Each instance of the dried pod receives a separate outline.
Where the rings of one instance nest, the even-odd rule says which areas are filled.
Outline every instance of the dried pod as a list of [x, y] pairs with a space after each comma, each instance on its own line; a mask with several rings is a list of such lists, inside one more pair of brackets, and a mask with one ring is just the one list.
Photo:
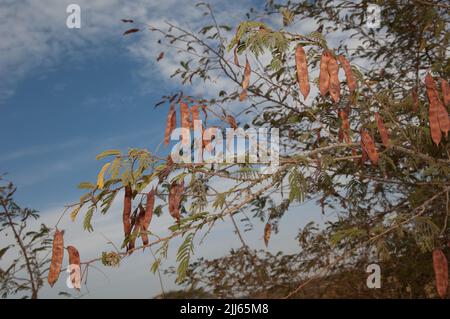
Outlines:
[[267, 249], [269, 241], [270, 240], [271, 232], [271, 225], [268, 221], [268, 223], [266, 223], [264, 230], [264, 242]]
[[352, 93], [356, 90], [357, 86], [357, 83], [353, 75], [349, 61], [343, 55], [339, 55], [338, 58], [341, 65], [344, 70], [346, 76], [347, 84], [349, 88], [350, 93]]
[[248, 59], [246, 59], [246, 63], [245, 67], [243, 80], [242, 82], [242, 86], [243, 90], [247, 90], [248, 86], [249, 88], [250, 80], [251, 70], [250, 65]]
[[309, 94], [310, 90], [309, 80], [308, 75], [308, 69], [305, 51], [304, 50], [302, 46], [298, 45], [296, 49], [295, 56], [297, 76], [298, 83], [299, 83], [300, 90], [305, 100]]
[[78, 290], [81, 288], [81, 277], [80, 258], [79, 251], [73, 246], [69, 246], [67, 247], [69, 258], [69, 263], [70, 277], [73, 287]]
[[333, 56], [330, 55], [330, 58], [328, 63], [329, 83], [329, 91], [330, 95], [335, 103], [339, 102], [340, 96], [340, 85], [338, 76], [339, 70], [339, 66], [336, 60]]
[[63, 239], [64, 232], [57, 229], [54, 235], [52, 250], [52, 255], [50, 267], [48, 275], [48, 282], [51, 287], [56, 283], [59, 277], [63, 260], [64, 252], [64, 237]]
[[158, 62], [164, 58], [164, 52], [160, 52], [160, 54], [158, 56], [156, 61]]
[[342, 122], [342, 127], [340, 131], [342, 135], [342, 139], [346, 142], [344, 143], [351, 143], [350, 134], [350, 125], [348, 117], [348, 114], [346, 110], [340, 110], [339, 114]]
[[362, 152], [361, 157], [361, 162], [362, 164], [366, 162], [367, 160], [368, 155], [363, 142], [361, 138], [361, 140], [360, 143]]
[[[180, 104], [181, 128], [189, 130], [191, 126], [189, 108], [187, 104], [181, 101]], [[182, 143], [185, 145], [189, 144], [189, 133], [184, 130], [183, 129], [182, 136]]]
[[179, 183], [175, 182], [171, 184], [169, 191], [169, 212], [171, 216], [179, 222], [180, 218], [180, 209], [181, 201], [184, 191], [184, 182], [182, 181]]
[[195, 105], [191, 107], [192, 121], [192, 128], [194, 128], [194, 123], [200, 119], [199, 112], [199, 107], [196, 105]]
[[138, 32], [141, 30], [137, 28], [133, 28], [128, 30], [127, 30], [122, 34], [125, 35], [126, 35]]
[[229, 124], [231, 128], [236, 129], [238, 128], [235, 118], [231, 115], [227, 115], [226, 118], [227, 123]]
[[361, 135], [362, 142], [364, 146], [364, 150], [366, 151], [369, 158], [374, 165], [377, 165], [379, 158], [379, 156], [375, 147], [375, 144], [372, 138], [367, 131], [363, 131], [362, 130]]
[[131, 219], [132, 199], [132, 190], [131, 186], [126, 186], [125, 188], [124, 201], [123, 214], [123, 218], [124, 238], [128, 238], [131, 232]]
[[155, 190], [153, 189], [147, 194], [146, 199], [146, 204], [145, 213], [141, 226], [141, 235], [144, 246], [148, 245], [149, 239], [148, 241], [148, 236], [147, 231], [152, 219], [153, 212], [154, 208], [155, 198]]
[[450, 129], [450, 125], [449, 116], [447, 111], [445, 107], [441, 104], [439, 104], [438, 107], [438, 118], [439, 126], [442, 132], [444, 132], [445, 136], [447, 137]]
[[378, 129], [384, 146], [387, 147], [389, 146], [389, 137], [388, 132], [385, 126], [381, 117], [378, 112], [375, 112], [375, 116], [377, 124]]
[[138, 212], [136, 216], [135, 215], [135, 220], [132, 233], [128, 243], [127, 251], [133, 251], [135, 247], [135, 243], [137, 238], [140, 234], [142, 225], [145, 217], [145, 210], [144, 208], [140, 203], [138, 207]]
[[447, 108], [450, 104], [450, 88], [448, 82], [444, 79], [441, 78], [441, 86], [444, 103], [444, 104]]
[[433, 141], [438, 146], [442, 137], [440, 124], [439, 121], [439, 114], [441, 110], [440, 105], [442, 104], [440, 101], [435, 81], [429, 72], [425, 78], [425, 83], [428, 97], [429, 101], [429, 119], [431, 136]]
[[320, 62], [319, 87], [319, 90], [322, 96], [326, 96], [329, 90], [330, 82], [330, 77], [328, 69], [328, 64], [331, 58], [331, 53], [327, 50], [322, 54]]
[[166, 145], [169, 144], [171, 134], [173, 130], [176, 126], [176, 112], [173, 104], [171, 104], [167, 118], [165, 132], [165, 138], [164, 142]]
[[442, 250], [436, 248], [433, 252], [433, 263], [435, 275], [436, 285], [437, 291], [440, 297], [444, 299], [446, 295], [448, 287], [448, 263], [445, 255]]
[[247, 97], [247, 91], [245, 88], [244, 91], [243, 89], [239, 95], [239, 99], [241, 102], [245, 100]]

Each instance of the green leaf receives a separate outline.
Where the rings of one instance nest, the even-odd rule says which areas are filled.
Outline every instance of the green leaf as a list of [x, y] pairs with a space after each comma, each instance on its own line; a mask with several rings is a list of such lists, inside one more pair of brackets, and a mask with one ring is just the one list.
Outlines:
[[91, 232], [94, 230], [91, 223], [92, 218], [96, 208], [95, 206], [91, 206], [88, 210], [84, 218], [83, 225], [84, 230], [88, 230], [86, 231]]
[[89, 182], [83, 182], [78, 185], [79, 190], [80, 189], [95, 189], [96, 187], [97, 186]]
[[102, 168], [100, 171], [98, 175], [97, 182], [97, 186], [99, 189], [103, 189], [104, 183], [104, 176], [106, 172], [111, 164], [112, 163], [106, 163]]
[[11, 246], [7, 246], [7, 247], [0, 249], [0, 260], [3, 256]]

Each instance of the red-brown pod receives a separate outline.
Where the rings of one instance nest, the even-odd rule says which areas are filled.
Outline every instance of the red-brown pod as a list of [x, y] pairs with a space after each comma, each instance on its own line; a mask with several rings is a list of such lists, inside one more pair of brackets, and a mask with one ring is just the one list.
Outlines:
[[169, 144], [171, 134], [173, 130], [176, 126], [176, 112], [173, 104], [171, 104], [167, 118], [166, 123], [165, 133], [165, 137], [164, 142], [166, 145]]
[[302, 46], [298, 45], [296, 49], [295, 56], [296, 63], [297, 79], [299, 84], [300, 90], [304, 98], [305, 100], [309, 94], [310, 91], [310, 87], [308, 75], [308, 68], [307, 63], [306, 54]]
[[338, 76], [339, 70], [339, 66], [336, 60], [333, 56], [330, 55], [330, 58], [328, 62], [329, 84], [329, 93], [331, 97], [335, 103], [339, 103], [338, 102], [340, 98], [340, 84]]
[[445, 255], [442, 250], [436, 248], [433, 252], [433, 263], [435, 275], [436, 287], [438, 293], [440, 297], [444, 299], [446, 297], [448, 286], [448, 263]]
[[387, 147], [389, 146], [389, 135], [387, 130], [386, 127], [385, 127], [382, 119], [378, 112], [375, 112], [375, 116], [377, 124], [378, 129], [384, 146]]
[[352, 93], [356, 90], [357, 86], [357, 83], [354, 77], [353, 73], [351, 69], [351, 66], [348, 60], [342, 55], [341, 54], [338, 58], [341, 65], [344, 70], [346, 76], [347, 84], [349, 88], [349, 92]]
[[128, 238], [131, 232], [131, 219], [132, 199], [132, 189], [129, 185], [125, 187], [124, 201], [123, 212], [123, 218], [124, 238]]
[[331, 54], [328, 50], [324, 51], [321, 57], [320, 64], [319, 85], [319, 90], [322, 96], [326, 96], [329, 90], [330, 82], [330, 76], [328, 70], [328, 64], [331, 58]]
[[154, 208], [155, 198], [155, 190], [153, 189], [147, 194], [146, 198], [146, 202], [145, 213], [141, 226], [141, 236], [143, 243], [145, 246], [149, 243], [147, 231], [152, 219], [153, 212]]
[[59, 277], [61, 270], [63, 260], [64, 252], [64, 232], [56, 229], [53, 240], [52, 250], [52, 254], [49, 272], [47, 278], [48, 282], [51, 287], [56, 283]]
[[69, 246], [67, 247], [69, 258], [69, 263], [70, 277], [73, 287], [78, 290], [81, 288], [81, 277], [80, 258], [79, 251], [73, 246]]
[[425, 83], [428, 97], [429, 101], [429, 119], [431, 136], [433, 141], [438, 146], [442, 137], [440, 124], [439, 120], [441, 111], [442, 111], [440, 107], [441, 103], [439, 98], [437, 89], [436, 84], [432, 76], [428, 73], [425, 78]]
[[361, 133], [361, 137], [364, 148], [369, 158], [374, 165], [378, 165], [379, 156], [375, 146], [375, 144], [372, 138], [367, 131], [363, 130]]
[[271, 225], [268, 221], [268, 223], [266, 223], [264, 230], [264, 242], [267, 249], [269, 242], [271, 234]]
[[172, 217], [178, 222], [179, 222], [180, 218], [180, 210], [181, 202], [184, 191], [184, 182], [182, 181], [179, 183], [175, 182], [171, 184], [169, 191], [169, 212]]
[[450, 88], [448, 82], [444, 79], [441, 78], [441, 86], [443, 97], [444, 103], [447, 108], [450, 104]]

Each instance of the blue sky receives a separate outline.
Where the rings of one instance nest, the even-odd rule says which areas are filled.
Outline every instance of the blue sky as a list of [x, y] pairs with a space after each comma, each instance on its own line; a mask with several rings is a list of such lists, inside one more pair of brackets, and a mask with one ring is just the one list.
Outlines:
[[[75, 202], [82, 193], [76, 186], [83, 181], [94, 181], [101, 164], [94, 157], [103, 150], [114, 148], [125, 150], [129, 147], [140, 147], [152, 150], [162, 141], [167, 108], [153, 108], [163, 95], [182, 89], [192, 94], [208, 94], [209, 90], [219, 90], [228, 84], [219, 81], [214, 87], [196, 86], [183, 88], [169, 77], [177, 65], [176, 54], [166, 53], [166, 57], [159, 64], [155, 61], [161, 49], [156, 43], [157, 37], [149, 32], [126, 37], [121, 35], [129, 26], [121, 23], [120, 18], [131, 18], [160, 26], [167, 19], [194, 31], [209, 23], [195, 7], [196, 1], [167, 1], [71, 0], [20, 1], [0, 0], [0, 79], [0, 137], [0, 173], [8, 173], [8, 178], [18, 186], [16, 199], [21, 204], [41, 211], [43, 220], [50, 225], [54, 224], [64, 205]], [[120, 270], [105, 270], [108, 279], [101, 273], [93, 274], [90, 280], [90, 297], [151, 297], [160, 291], [156, 278], [148, 272], [151, 257], [140, 255], [124, 263]], [[67, 228], [67, 242], [78, 246], [83, 259], [98, 256], [106, 245], [103, 234], [110, 234], [120, 242], [121, 227], [116, 218], [121, 208], [117, 208], [103, 219], [95, 220], [96, 234], [85, 234], [79, 222], [64, 221], [62, 226]], [[311, 203], [302, 208], [292, 208], [282, 225], [283, 232], [272, 239], [273, 250], [291, 251], [297, 247], [293, 241], [298, 228], [312, 218], [321, 219], [318, 208]], [[223, 224], [211, 236], [209, 245], [201, 248], [197, 256], [216, 257], [225, 254], [231, 247], [239, 247], [239, 242], [228, 224]], [[234, 25], [243, 18], [253, 1], [222, 1], [214, 0], [218, 22]], [[66, 6], [71, 3], [78, 3], [81, 8], [82, 27], [78, 30], [66, 28]], [[248, 235], [250, 244], [257, 248], [263, 248], [260, 231], [262, 224], [256, 232]], [[56, 297], [58, 289], [65, 290], [63, 281], [56, 289], [44, 288], [43, 297]], [[174, 287], [173, 278], [165, 280], [168, 287]], [[166, 227], [170, 221], [162, 218], [161, 227]], [[307, 218], [300, 218], [299, 213], [306, 214]], [[255, 1], [257, 6], [263, 5], [262, 1]]]

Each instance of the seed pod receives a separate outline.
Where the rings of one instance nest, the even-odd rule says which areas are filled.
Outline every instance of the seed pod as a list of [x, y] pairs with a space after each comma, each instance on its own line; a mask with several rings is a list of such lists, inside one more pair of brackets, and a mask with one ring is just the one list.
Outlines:
[[439, 104], [438, 107], [438, 118], [439, 126], [442, 132], [444, 132], [445, 136], [447, 137], [450, 129], [450, 124], [448, 112], [442, 104]]
[[385, 126], [381, 117], [378, 112], [375, 112], [375, 116], [377, 124], [378, 129], [384, 146], [387, 147], [389, 146], [389, 137], [388, 132]]
[[437, 89], [436, 84], [430, 73], [429, 72], [425, 78], [425, 83], [427, 91], [427, 95], [429, 100], [429, 114], [430, 130], [432, 139], [435, 144], [439, 145], [442, 137], [440, 124], [439, 121], [439, 113], [441, 113], [440, 102]]
[[348, 84], [350, 94], [354, 92], [355, 91], [357, 87], [357, 83], [353, 75], [349, 61], [343, 55], [339, 55], [338, 58], [341, 65], [344, 70], [346, 76], [347, 82], [347, 86]]
[[322, 96], [326, 96], [329, 90], [330, 82], [330, 77], [328, 69], [328, 64], [330, 60], [331, 56], [330, 52], [328, 50], [324, 51], [321, 57], [320, 64], [319, 85], [319, 90]]
[[123, 218], [124, 238], [128, 238], [131, 232], [131, 218], [132, 198], [132, 190], [131, 186], [125, 186], [124, 203], [123, 214]]
[[335, 103], [339, 102], [340, 96], [340, 85], [338, 76], [339, 68], [338, 64], [336, 60], [333, 56], [330, 55], [330, 58], [328, 64], [328, 70], [330, 82], [329, 83], [329, 91], [330, 95]]
[[450, 88], [448, 83], [445, 79], [441, 78], [441, 87], [443, 96], [444, 104], [447, 108], [450, 104]]
[[342, 121], [342, 128], [341, 130], [342, 138], [345, 142], [346, 143], [351, 143], [350, 134], [350, 125], [348, 117], [348, 114], [346, 110], [340, 110], [339, 114]]
[[80, 258], [79, 251], [73, 246], [69, 246], [67, 247], [69, 258], [69, 263], [70, 277], [73, 287], [77, 289], [78, 291], [81, 287], [81, 277]]
[[361, 157], [361, 162], [362, 164], [366, 162], [367, 160], [367, 152], [365, 148], [365, 146], [362, 140], [362, 138], [360, 142], [362, 152]]
[[[184, 129], [188, 129], [189, 130], [191, 126], [189, 108], [187, 104], [181, 101], [180, 104], [181, 127]], [[183, 130], [182, 135], [182, 143], [185, 145], [189, 144], [189, 134]]]
[[245, 90], [249, 87], [251, 71], [250, 65], [248, 59], [246, 59], [246, 63], [244, 73], [244, 77], [242, 83], [242, 88]]
[[149, 239], [148, 241], [148, 236], [147, 231], [151, 221], [153, 213], [155, 200], [155, 190], [153, 189], [147, 194], [146, 203], [145, 214], [142, 222], [141, 229], [142, 232], [141, 235], [144, 246], [148, 245]]
[[245, 100], [247, 97], [247, 91], [245, 88], [244, 91], [243, 89], [239, 95], [239, 99], [241, 102]]
[[411, 92], [413, 100], [413, 112], [416, 113], [418, 111], [419, 105], [418, 93], [417, 92], [418, 88], [416, 87], [414, 87]]
[[267, 249], [269, 241], [270, 240], [271, 232], [271, 225], [268, 221], [268, 223], [266, 223], [264, 230], [264, 242]]
[[172, 217], [176, 219], [178, 223], [180, 219], [180, 206], [182, 197], [184, 190], [184, 182], [182, 181], [179, 183], [175, 182], [171, 184], [169, 191], [169, 212]]
[[436, 248], [433, 252], [433, 263], [435, 275], [436, 284], [437, 292], [442, 299], [445, 299], [448, 287], [448, 263], [445, 255], [442, 250]]
[[52, 255], [50, 267], [48, 275], [48, 282], [51, 287], [56, 283], [59, 277], [63, 260], [64, 250], [64, 237], [63, 239], [64, 232], [57, 229], [54, 235], [52, 250]]
[[366, 151], [369, 158], [374, 165], [377, 165], [379, 158], [379, 156], [375, 147], [375, 144], [372, 138], [367, 131], [363, 131], [362, 130], [361, 135], [362, 142], [364, 146], [364, 150]]
[[165, 132], [165, 138], [164, 142], [166, 145], [169, 144], [171, 134], [173, 130], [176, 126], [176, 112], [173, 104], [171, 104], [167, 118]]
[[199, 120], [199, 107], [196, 105], [195, 105], [191, 107], [192, 121], [192, 128], [194, 127], [194, 123]]
[[227, 123], [232, 127], [230, 128], [237, 129], [238, 126], [237, 125], [236, 121], [234, 117], [230, 115], [227, 115], [226, 118]]
[[127, 251], [133, 251], [135, 247], [135, 243], [137, 238], [140, 234], [142, 225], [145, 217], [145, 210], [141, 204], [139, 204], [138, 208], [138, 212], [136, 216], [135, 215], [135, 220], [132, 233], [129, 241]]
[[305, 100], [309, 94], [310, 90], [309, 80], [308, 75], [308, 69], [305, 51], [304, 50], [302, 46], [298, 45], [296, 49], [295, 56], [296, 63], [297, 79], [299, 84], [300, 90]]

